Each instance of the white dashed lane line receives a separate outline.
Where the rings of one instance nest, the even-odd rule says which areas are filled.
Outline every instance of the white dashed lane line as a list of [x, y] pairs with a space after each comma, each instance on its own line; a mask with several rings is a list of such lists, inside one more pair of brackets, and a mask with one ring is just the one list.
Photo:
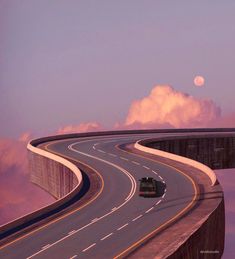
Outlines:
[[73, 255], [75, 256], [70, 257], [70, 259], [73, 259], [77, 257], [77, 255]]
[[166, 191], [162, 196], [162, 198], [164, 198], [166, 194]]
[[144, 215], [140, 215], [135, 218], [131, 220], [133, 221], [133, 222], [137, 220], [143, 216]]
[[107, 153], [111, 156], [116, 157], [117, 155], [111, 153]]
[[98, 221], [99, 219], [100, 218], [96, 218], [90, 221], [93, 222], [91, 223]]
[[105, 151], [98, 149], [98, 151], [102, 153], [107, 153]]
[[93, 243], [93, 244], [81, 251], [84, 252], [88, 250], [97, 244], [95, 243]]
[[154, 209], [154, 207], [152, 207], [146, 211], [144, 212], [147, 213]]
[[120, 155], [120, 159], [127, 161], [128, 161], [128, 159], [124, 157], [121, 157]]
[[106, 239], [112, 235], [114, 234], [112, 233], [109, 234], [100, 239], [102, 241]]
[[152, 170], [153, 173], [157, 175], [159, 174], [155, 171], [153, 170]]
[[150, 168], [144, 165], [143, 164], [143, 168], [148, 169], [146, 170], [150, 170]]
[[129, 224], [127, 223], [117, 229], [118, 231], [124, 228]]
[[131, 161], [133, 164], [140, 165], [140, 163], [135, 161]]

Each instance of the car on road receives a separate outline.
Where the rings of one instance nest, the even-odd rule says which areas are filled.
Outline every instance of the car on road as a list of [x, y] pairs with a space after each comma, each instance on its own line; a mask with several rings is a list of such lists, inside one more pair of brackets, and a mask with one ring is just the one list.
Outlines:
[[144, 177], [139, 180], [140, 181], [139, 190], [139, 196], [148, 197], [156, 197], [157, 195], [157, 182], [154, 178], [150, 177]]

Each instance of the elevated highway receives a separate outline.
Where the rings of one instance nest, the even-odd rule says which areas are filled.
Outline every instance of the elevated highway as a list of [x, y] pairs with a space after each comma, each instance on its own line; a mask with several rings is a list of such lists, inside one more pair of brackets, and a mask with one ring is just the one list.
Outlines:
[[[22, 230], [19, 236], [2, 245], [0, 252], [0, 258], [115, 258], [121, 258], [128, 255], [151, 238], [156, 236], [160, 237], [163, 230], [187, 216], [191, 219], [189, 214], [201, 206], [202, 191], [202, 184], [211, 191], [215, 190], [218, 194], [218, 186], [214, 186], [215, 182], [204, 173], [194, 168], [189, 172], [190, 165], [185, 165], [155, 156], [135, 149], [134, 144], [141, 139], [152, 139], [169, 136], [169, 133], [148, 133], [143, 133], [106, 135], [102, 136], [91, 136], [75, 137], [55, 140], [45, 139], [38, 144], [41, 149], [69, 160], [73, 163], [88, 166], [96, 175], [96, 191], [86, 199], [86, 191], [82, 197], [85, 201], [80, 204], [80, 199], [75, 200], [71, 206], [71, 209], [26, 232]], [[158, 197], [146, 199], [138, 196], [138, 180], [144, 176], [154, 177], [158, 182]], [[216, 198], [215, 207], [223, 200], [223, 194]], [[195, 222], [191, 221], [192, 228], [198, 224], [200, 216], [195, 218]], [[164, 240], [165, 247], [171, 244], [172, 240]], [[178, 136], [190, 133], [170, 133]], [[196, 136], [205, 134], [196, 132]], [[86, 174], [86, 167], [82, 171]], [[90, 188], [92, 183], [88, 180]], [[144, 255], [143, 248], [140, 252]], [[196, 171], [197, 177], [193, 176]], [[186, 232], [182, 229], [182, 233]]]

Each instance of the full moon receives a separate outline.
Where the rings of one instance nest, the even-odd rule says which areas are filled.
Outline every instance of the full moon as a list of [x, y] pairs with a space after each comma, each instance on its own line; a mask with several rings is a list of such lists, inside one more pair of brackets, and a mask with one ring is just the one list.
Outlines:
[[205, 82], [205, 81], [204, 77], [200, 76], [196, 76], [194, 79], [194, 82], [195, 86], [203, 86]]

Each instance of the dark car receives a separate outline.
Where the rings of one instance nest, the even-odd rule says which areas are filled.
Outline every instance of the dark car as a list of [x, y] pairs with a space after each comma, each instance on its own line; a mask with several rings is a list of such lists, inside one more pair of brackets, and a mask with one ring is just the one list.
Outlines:
[[157, 195], [157, 181], [151, 177], [145, 177], [138, 180], [140, 181], [139, 192], [139, 196], [148, 197], [156, 197]]

